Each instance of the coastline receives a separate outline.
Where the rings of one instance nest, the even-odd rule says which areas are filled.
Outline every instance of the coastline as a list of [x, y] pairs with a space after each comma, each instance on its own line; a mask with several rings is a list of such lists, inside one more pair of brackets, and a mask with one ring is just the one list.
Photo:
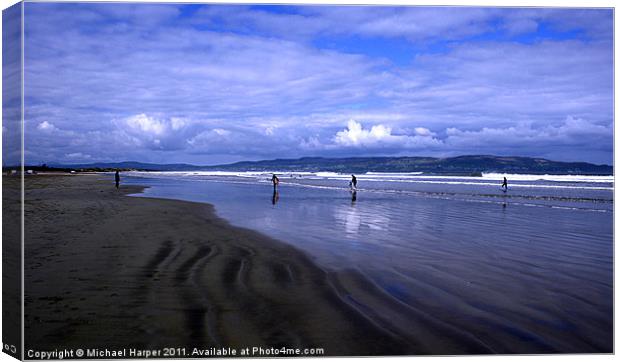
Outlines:
[[[508, 309], [513, 315], [498, 314], [490, 306], [474, 304], [479, 299], [466, 295], [471, 285], [462, 285], [463, 280], [476, 280], [476, 275], [448, 280], [451, 286], [420, 269], [409, 278], [414, 299], [404, 300], [389, 292], [391, 286], [376, 278], [372, 271], [344, 259], [337, 265], [324, 264], [314, 253], [307, 254], [303, 245], [289, 245], [288, 238], [234, 226], [214, 213], [214, 207], [207, 203], [161, 198], [126, 196], [146, 190], [144, 186], [121, 184], [121, 190], [116, 190], [110, 175], [44, 175], [26, 176], [26, 342], [26, 349], [85, 348], [234, 348], [322, 348], [327, 356], [505, 354], [576, 353], [599, 353], [609, 351], [607, 325], [599, 320], [600, 309], [592, 310], [592, 321], [574, 321], [590, 332], [573, 335], [552, 325], [546, 331], [524, 319], [533, 312], [528, 305], [506, 303], [502, 280], [515, 280], [510, 274], [501, 276], [488, 286], [498, 290], [484, 297]], [[204, 195], [223, 193], [215, 203], [230, 202], [234, 210], [247, 206], [221, 190], [197, 188]], [[538, 318], [558, 318], [562, 313], [553, 307]], [[250, 208], [240, 215], [253, 216]], [[14, 179], [5, 178], [4, 188]], [[168, 196], [183, 192], [179, 189]]]
[[[123, 186], [118, 190], [100, 175], [38, 176], [26, 177], [26, 254], [25, 267], [26, 349], [85, 348], [254, 347], [325, 348], [325, 355], [380, 355], [437, 353], [411, 341], [396, 330], [379, 325], [346, 300], [349, 280], [359, 282], [359, 278], [335, 275], [318, 267], [303, 253], [293, 247], [253, 231], [234, 227], [216, 216], [211, 205], [171, 200], [130, 197], [126, 194], [141, 192], [141, 187]], [[10, 187], [10, 178], [3, 186]]]

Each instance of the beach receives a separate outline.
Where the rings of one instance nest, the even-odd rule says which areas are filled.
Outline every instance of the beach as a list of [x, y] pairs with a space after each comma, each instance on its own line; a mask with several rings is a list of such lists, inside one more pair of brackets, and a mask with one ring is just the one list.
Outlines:
[[504, 175], [486, 174], [481, 177], [400, 173], [376, 173], [358, 174], [358, 192], [351, 194], [348, 185], [351, 175], [325, 172], [279, 173], [280, 185], [275, 195], [270, 180], [272, 172], [134, 172], [125, 176], [125, 183], [150, 186], [134, 197], [164, 198], [213, 204], [217, 214], [233, 225], [254, 230], [291, 245], [309, 255], [316, 264], [338, 280], [345, 278], [341, 294], [346, 296], [346, 301], [383, 328], [404, 336], [409, 344], [436, 354], [461, 353], [561, 353], [610, 352], [613, 345], [613, 178], [605, 176], [551, 175], [507, 175], [510, 189], [505, 193], [499, 186]]
[[[128, 193], [140, 192], [141, 187], [123, 186], [117, 191], [111, 182], [98, 175], [50, 176], [26, 176], [25, 349], [85, 348], [254, 347], [324, 348], [325, 355], [360, 355], [422, 353], [430, 352], [375, 324], [345, 301], [346, 279], [351, 278], [352, 287], [359, 287], [355, 278], [334, 276], [319, 268], [305, 255], [292, 247], [252, 231], [233, 227], [215, 216], [210, 205], [177, 201], [126, 197]], [[5, 189], [15, 185], [18, 179], [4, 178]]]
[[[302, 180], [286, 177], [275, 198], [270, 185], [259, 180], [173, 178], [152, 174], [123, 176], [120, 190], [115, 189], [112, 174], [26, 176], [26, 244], [25, 279], [26, 349], [83, 348], [250, 348], [254, 347], [321, 348], [327, 356], [519, 353], [596, 353], [612, 351], [611, 245], [608, 203], [601, 194], [609, 190], [561, 188], [559, 197], [544, 195], [540, 202], [527, 206], [539, 187], [521, 194], [517, 191], [493, 204], [477, 196], [467, 201], [456, 184], [455, 196], [437, 198], [434, 191], [427, 195], [395, 193], [381, 181], [371, 187], [369, 177], [362, 177], [362, 187], [354, 201], [348, 191], [334, 187], [342, 181]], [[576, 197], [587, 192], [602, 200], [594, 202]], [[5, 178], [5, 188], [17, 179]]]

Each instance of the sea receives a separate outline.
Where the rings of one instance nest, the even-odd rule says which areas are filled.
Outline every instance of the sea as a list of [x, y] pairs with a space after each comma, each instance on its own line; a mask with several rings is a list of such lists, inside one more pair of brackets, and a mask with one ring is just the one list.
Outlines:
[[[217, 215], [234, 225], [255, 230], [294, 246], [307, 254], [322, 268], [333, 271], [354, 270], [363, 275], [392, 300], [408, 308], [428, 314], [434, 320], [463, 331], [498, 353], [611, 352], [613, 348], [613, 176], [539, 175], [485, 173], [480, 176], [427, 175], [422, 173], [357, 173], [357, 191], [350, 189], [351, 175], [329, 172], [274, 172], [124, 172], [123, 182], [148, 186], [138, 197], [166, 198], [214, 204]], [[271, 184], [272, 173], [281, 181], [276, 191]], [[504, 177], [508, 179], [508, 190], [500, 188]]]

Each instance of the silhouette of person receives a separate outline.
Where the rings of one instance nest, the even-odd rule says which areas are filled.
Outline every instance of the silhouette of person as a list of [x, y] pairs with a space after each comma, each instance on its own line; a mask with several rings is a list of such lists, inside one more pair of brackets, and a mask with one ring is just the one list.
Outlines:
[[120, 179], [120, 175], [119, 170], [116, 170], [115, 177], [115, 184], [117, 189], [119, 189]]
[[278, 178], [274, 173], [271, 180], [272, 181], [274, 189], [274, 191], [276, 190], [279, 183], [279, 179]]
[[272, 205], [276, 205], [279, 199], [279, 192], [274, 188], [274, 189], [272, 197]]
[[356, 190], [357, 186], [357, 177], [356, 179], [355, 175], [351, 175], [352, 177], [350, 184], [351, 188], [354, 190]]
[[504, 192], [506, 192], [508, 188], [507, 179], [505, 176], [503, 179], [503, 184], [502, 182], [501, 188], [502, 188]]

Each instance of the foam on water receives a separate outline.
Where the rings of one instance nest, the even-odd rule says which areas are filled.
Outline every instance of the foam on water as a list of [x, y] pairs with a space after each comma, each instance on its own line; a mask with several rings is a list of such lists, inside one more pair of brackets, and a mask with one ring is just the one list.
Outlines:
[[535, 181], [540, 180], [545, 181], [568, 182], [606, 183], [614, 183], [614, 176], [612, 175], [601, 176], [593, 175], [540, 175], [518, 174], [485, 173], [483, 173], [481, 178], [491, 180], [501, 180], [505, 177], [510, 180], [521, 181]]
[[[490, 187], [498, 187], [498, 183], [505, 177], [509, 180], [510, 187], [523, 188], [577, 189], [592, 190], [613, 190], [614, 176], [568, 175], [543, 175], [490, 173], [482, 174], [482, 177], [472, 176], [459, 176], [425, 175], [419, 172], [405, 173], [391, 173], [370, 172], [356, 176], [358, 180], [368, 182], [437, 184], [454, 185], [470, 185]], [[289, 179], [330, 180], [349, 180], [352, 175], [332, 172], [307, 172], [247, 171], [243, 172], [227, 171], [189, 171], [141, 172], [135, 171], [129, 173], [133, 176], [142, 177], [155, 176], [162, 177], [234, 177], [255, 179], [259, 181], [266, 179], [270, 179], [272, 174], [277, 174], [280, 179], [285, 180]], [[610, 184], [605, 186], [599, 184]]]
[[[609, 176], [539, 175], [508, 175], [510, 192], [501, 192], [499, 185], [505, 174], [487, 174], [482, 177], [464, 176], [446, 176], [422, 175], [418, 173], [380, 173], [374, 172], [358, 176], [358, 191], [367, 194], [395, 195], [475, 202], [505, 203], [509, 201], [512, 205], [562, 208], [568, 210], [578, 210], [604, 212], [613, 212], [613, 183], [604, 184], [602, 180], [614, 180]], [[250, 185], [270, 184], [272, 172], [249, 172], [203, 171], [177, 172], [131, 172], [131, 176], [153, 178], [170, 178], [183, 180]], [[331, 190], [341, 192], [349, 192], [348, 182], [351, 175], [331, 172], [291, 172], [278, 174], [281, 188], [294, 187], [304, 189]]]

